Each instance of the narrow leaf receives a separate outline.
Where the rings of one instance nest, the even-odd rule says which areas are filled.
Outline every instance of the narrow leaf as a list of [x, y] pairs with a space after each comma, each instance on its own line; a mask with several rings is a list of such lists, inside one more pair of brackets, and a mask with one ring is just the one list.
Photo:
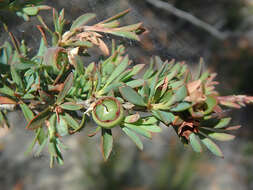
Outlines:
[[215, 155], [223, 158], [224, 156], [222, 152], [218, 146], [211, 140], [209, 138], [205, 138], [201, 140], [204, 145]]
[[41, 126], [42, 126], [42, 124], [46, 121], [44, 120], [48, 119], [51, 113], [50, 109], [48, 108], [46, 108], [46, 109], [37, 115], [30, 121], [26, 127], [26, 129], [28, 129], [32, 130], [37, 128]]
[[176, 112], [180, 112], [186, 110], [191, 107], [191, 104], [187, 102], [183, 102], [176, 105], [176, 106], [170, 109], [170, 111]]
[[14, 66], [9, 67], [11, 68], [11, 73], [13, 81], [16, 83], [17, 87], [18, 88], [22, 90], [24, 89], [23, 83], [21, 77], [16, 70]]
[[64, 118], [65, 117], [60, 116], [59, 123], [57, 120], [56, 125], [56, 129], [60, 136], [64, 136], [68, 134], [68, 128], [67, 123]]
[[109, 158], [109, 157], [111, 153], [113, 146], [113, 140], [112, 133], [110, 129], [102, 129], [102, 153], [105, 161], [106, 160]]
[[167, 125], [173, 122], [175, 118], [175, 116], [170, 112], [163, 111], [159, 110], [152, 110], [153, 115], [161, 121]]
[[140, 150], [143, 150], [143, 144], [139, 137], [132, 131], [127, 128], [128, 127], [123, 127], [122, 129], [127, 136], [133, 141]]
[[158, 120], [154, 117], [152, 116], [142, 119], [141, 123], [144, 125], [156, 124]]
[[140, 39], [138, 35], [133, 32], [125, 31], [115, 31], [111, 32], [108, 32], [114, 35], [119, 36], [125, 38], [132, 39], [133, 40], [140, 41]]
[[73, 73], [70, 73], [66, 79], [64, 83], [64, 86], [61, 92], [60, 90], [60, 94], [59, 92], [56, 102], [56, 104], [57, 104], [61, 103], [69, 91], [73, 84]]
[[235, 137], [235, 136], [230, 134], [224, 133], [210, 133], [212, 134], [208, 134], [208, 136], [216, 140], [221, 141], [230, 141], [234, 139]]
[[128, 86], [123, 86], [125, 87], [121, 87], [119, 88], [120, 92], [124, 99], [125, 99], [131, 103], [136, 104], [134, 105], [144, 106], [146, 105], [142, 97], [135, 91], [130, 87]]
[[112, 73], [109, 78], [108, 78], [105, 86], [109, 85], [109, 84], [115, 80], [119, 75], [120, 74], [126, 69], [129, 64], [129, 60], [128, 56], [125, 56], [123, 60], [121, 62]]
[[34, 118], [34, 115], [31, 109], [24, 103], [23, 103], [19, 105], [24, 115], [24, 116], [28, 123], [29, 122]]
[[140, 127], [146, 130], [154, 133], [158, 133], [162, 131], [162, 130], [159, 126], [155, 125], [141, 125], [138, 127]]
[[135, 79], [137, 80], [132, 80], [128, 82], [125, 83], [126, 85], [132, 88], [134, 88], [139, 87], [144, 85], [144, 80], [142, 79]]
[[74, 130], [79, 128], [79, 124], [78, 123], [72, 116], [67, 113], [66, 112], [63, 116], [63, 117], [70, 127], [72, 127]]
[[131, 72], [130, 72], [125, 76], [120, 80], [123, 81], [127, 80], [132, 77], [139, 73], [143, 68], [144, 68], [145, 64], [137, 64], [139, 65], [135, 65], [132, 69]]
[[73, 23], [70, 29], [71, 30], [73, 30], [84, 25], [90, 21], [91, 20], [95, 18], [96, 16], [95, 14], [91, 13], [86, 13], [86, 14], [79, 16]]
[[230, 117], [226, 118], [222, 118], [218, 123], [219, 124], [216, 124], [214, 128], [221, 128], [225, 127], [230, 123], [231, 119]]
[[73, 111], [79, 110], [83, 108], [83, 106], [82, 105], [71, 102], [67, 102], [62, 104], [59, 106], [63, 109]]
[[198, 136], [193, 133], [191, 133], [189, 137], [189, 140], [192, 147], [195, 152], [202, 152], [202, 149]]
[[6, 95], [10, 96], [14, 96], [14, 91], [10, 88], [8, 86], [4, 85], [4, 86], [0, 88], [0, 93]]
[[152, 136], [150, 132], [137, 125], [125, 123], [124, 126], [125, 126], [130, 129], [143, 136], [149, 138], [153, 137]]
[[207, 106], [207, 108], [204, 112], [204, 114], [208, 114], [212, 112], [214, 107], [217, 105], [217, 99], [215, 97], [209, 96], [208, 96], [205, 102], [206, 102]]
[[26, 7], [22, 9], [23, 12], [30, 16], [34, 16], [38, 14], [39, 10], [39, 8], [35, 6], [34, 7], [32, 6], [30, 7]]
[[125, 117], [124, 122], [129, 123], [133, 123], [137, 122], [140, 118], [140, 116], [137, 112], [136, 114], [127, 116]]
[[87, 135], [90, 137], [92, 137], [96, 135], [101, 129], [101, 127], [99, 125], [95, 130], [95, 131]]

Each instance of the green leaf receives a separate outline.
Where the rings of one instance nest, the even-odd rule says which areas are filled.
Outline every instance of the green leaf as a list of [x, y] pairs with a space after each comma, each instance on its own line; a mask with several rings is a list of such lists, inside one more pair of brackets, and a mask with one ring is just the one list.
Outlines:
[[113, 140], [112, 133], [110, 129], [104, 129], [102, 128], [102, 153], [105, 161], [106, 160], [109, 158], [109, 157], [111, 153], [113, 146]]
[[55, 143], [54, 142], [50, 142], [48, 145], [48, 150], [50, 155], [54, 157], [57, 157], [57, 153]]
[[113, 83], [107, 86], [107, 87], [103, 89], [99, 92], [100, 94], [101, 95], [109, 93], [111, 90], [113, 91], [119, 87], [123, 85], [123, 83]]
[[41, 57], [44, 55], [47, 50], [47, 48], [45, 44], [45, 40], [44, 42], [43, 38], [41, 38], [39, 49], [36, 56]]
[[230, 141], [234, 139], [235, 137], [235, 136], [230, 134], [224, 133], [212, 133], [207, 135], [213, 139], [220, 141]]
[[82, 26], [89, 22], [91, 20], [95, 18], [96, 16], [95, 14], [91, 13], [86, 13], [86, 14], [79, 16], [73, 23], [70, 29], [71, 30], [73, 30]]
[[175, 67], [179, 65], [176, 65], [172, 68], [175, 68], [175, 70], [171, 71], [172, 72], [167, 75], [168, 81], [172, 80], [176, 75], [177, 75], [180, 68], [180, 67], [177, 68]]
[[142, 79], [135, 79], [137, 80], [132, 80], [128, 82], [125, 83], [126, 85], [132, 88], [134, 88], [138, 87], [143, 86], [144, 82], [144, 80]]
[[80, 75], [84, 75], [85, 71], [84, 70], [84, 65], [80, 56], [76, 55], [75, 57], [76, 67], [76, 72]]
[[126, 123], [124, 123], [124, 126], [132, 130], [141, 135], [145, 137], [150, 138], [152, 137], [151, 133], [145, 129], [137, 125]]
[[201, 139], [202, 143], [215, 155], [223, 158], [224, 156], [222, 152], [218, 146], [211, 140], [208, 138], [203, 138], [205, 139]]
[[85, 125], [86, 120], [86, 116], [87, 115], [83, 114], [81, 122], [79, 126], [78, 125], [78, 129], [77, 127], [74, 131], [71, 131], [74, 133], [81, 130]]
[[133, 141], [140, 150], [143, 150], [143, 144], [139, 137], [132, 131], [127, 128], [128, 127], [123, 127], [122, 129], [127, 136]]
[[125, 99], [130, 102], [136, 105], [142, 106], [146, 106], [146, 105], [142, 97], [135, 91], [130, 87], [126, 86], [122, 87], [120, 87], [119, 90], [124, 99]]
[[155, 71], [154, 70], [154, 62], [152, 58], [151, 61], [151, 62], [148, 69], [146, 71], [143, 76], [143, 79], [146, 79], [144, 80], [148, 79], [153, 75]]
[[135, 65], [131, 70], [131, 72], [130, 72], [125, 76], [121, 79], [121, 81], [125, 81], [129, 79], [137, 74], [144, 68], [145, 64], [137, 64], [139, 65]]
[[231, 119], [230, 117], [226, 118], [219, 119], [221, 120], [218, 122], [219, 123], [215, 125], [214, 128], [221, 128], [225, 127], [230, 123]]
[[24, 58], [20, 58], [20, 62], [13, 65], [14, 66], [16, 70], [26, 70], [31, 68], [35, 66], [37, 64], [32, 61]]
[[18, 89], [23, 90], [24, 88], [23, 83], [20, 76], [16, 70], [14, 66], [9, 67], [11, 68], [11, 73], [13, 81], [16, 83]]
[[176, 101], [179, 102], [183, 100], [187, 95], [187, 89], [184, 84], [183, 86], [179, 88], [176, 92], [174, 96], [176, 97]]
[[195, 152], [202, 152], [202, 149], [198, 136], [193, 133], [191, 133], [189, 137], [189, 140], [192, 147]]
[[42, 126], [46, 119], [48, 119], [52, 112], [51, 113], [50, 108], [46, 108], [46, 109], [37, 115], [30, 121], [26, 127], [26, 129], [28, 129], [33, 130], [38, 128], [38, 127]]
[[175, 116], [170, 112], [163, 111], [159, 110], [152, 110], [152, 114], [161, 121], [167, 125], [173, 122], [175, 118]]
[[187, 102], [183, 102], [176, 105], [176, 106], [170, 109], [170, 111], [176, 112], [180, 112], [186, 110], [191, 107], [191, 104]]
[[55, 137], [56, 133], [56, 114], [54, 114], [50, 117], [49, 122], [48, 130], [49, 138], [50, 142], [53, 142], [54, 141], [56, 136]]
[[93, 47], [93, 44], [91, 42], [87, 41], [74, 41], [76, 42], [68, 43], [68, 46], [83, 47], [88, 48]]
[[172, 89], [176, 89], [181, 87], [185, 82], [181, 80], [177, 81], [176, 81], [169, 83], [168, 87]]
[[187, 90], [184, 84], [183, 86], [182, 86], [177, 90], [176, 91], [174, 95], [172, 95], [171, 99], [170, 99], [166, 102], [164, 104], [163, 108], [167, 109], [171, 107], [170, 106], [176, 103], [176, 102], [180, 102], [184, 100], [184, 99], [187, 95]]
[[162, 130], [159, 126], [155, 125], [141, 125], [138, 127], [140, 127], [146, 130], [154, 133], [158, 133], [162, 131]]
[[63, 86], [62, 92], [61, 90], [57, 97], [56, 104], [60, 104], [63, 100], [69, 91], [70, 89], [73, 85], [73, 79], [74, 81], [73, 77], [73, 73], [70, 73], [66, 79], [64, 83], [64, 88]]
[[112, 31], [114, 32], [110, 31], [109, 33], [111, 34], [125, 38], [132, 39], [133, 40], [140, 41], [140, 39], [136, 33], [127, 31]]
[[167, 90], [169, 91], [165, 92], [161, 100], [160, 101], [160, 102], [164, 102], [165, 103], [169, 101], [172, 97], [173, 93], [172, 90]]
[[215, 97], [209, 96], [208, 96], [205, 102], [206, 102], [207, 106], [207, 108], [204, 112], [204, 114], [208, 114], [212, 112], [214, 107], [217, 105], [217, 99]]
[[59, 118], [59, 123], [57, 120], [56, 125], [56, 129], [60, 136], [64, 136], [68, 134], [68, 127], [67, 123], [64, 118], [64, 117], [60, 115]]
[[34, 115], [31, 109], [24, 103], [23, 103], [19, 105], [24, 115], [24, 116], [28, 123], [29, 122], [34, 118]]
[[35, 156], [39, 156], [42, 151], [47, 143], [47, 138], [44, 139], [44, 140], [40, 145], [37, 151], [36, 150]]
[[98, 128], [97, 126], [94, 132], [93, 130], [93, 132], [88, 134], [89, 137], [93, 137], [94, 136], [100, 131], [102, 127], [98, 126]]
[[30, 16], [34, 16], [38, 14], [39, 10], [39, 8], [35, 6], [30, 6], [32, 7], [26, 7], [22, 9], [23, 12]]
[[137, 23], [135, 24], [129, 25], [122, 27], [118, 28], [118, 30], [123, 31], [135, 31], [141, 27], [142, 23], [140, 22], [141, 23]]
[[63, 116], [63, 117], [70, 127], [71, 127], [75, 130], [79, 128], [79, 125], [77, 121], [71, 116], [67, 113], [66, 112]]
[[124, 122], [129, 123], [133, 123], [137, 122], [140, 118], [140, 116], [137, 112], [136, 114], [127, 116], [125, 117]]
[[158, 74], [156, 74], [151, 80], [150, 87], [149, 85], [150, 89], [149, 99], [153, 97], [154, 97], [156, 89], [156, 87], [158, 80]]
[[84, 107], [82, 105], [71, 102], [67, 102], [62, 104], [61, 103], [60, 107], [65, 110], [76, 111], [81, 109]]
[[107, 86], [112, 82], [126, 69], [129, 64], [129, 60], [128, 56], [125, 56], [123, 60], [121, 62], [115, 69], [107, 80], [106, 83], [105, 87], [106, 86]]
[[43, 128], [39, 128], [37, 129], [36, 130], [36, 134], [38, 134], [37, 139], [39, 144], [41, 145], [44, 141], [46, 138], [47, 140], [47, 135], [45, 133]]
[[108, 28], [114, 28], [118, 27], [120, 23], [118, 22], [120, 21], [114, 20], [116, 21], [109, 22], [102, 24], [103, 27]]
[[149, 116], [151, 117], [144, 118], [141, 120], [141, 124], [145, 125], [156, 124], [158, 120], [154, 117], [153, 116]]

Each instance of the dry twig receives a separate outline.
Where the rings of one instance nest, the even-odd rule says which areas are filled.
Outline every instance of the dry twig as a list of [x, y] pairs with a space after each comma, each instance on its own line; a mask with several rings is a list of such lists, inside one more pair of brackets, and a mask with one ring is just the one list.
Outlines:
[[181, 10], [166, 2], [165, 2], [158, 0], [146, 0], [148, 3], [160, 9], [162, 9], [171, 13], [176, 16], [189, 22], [198, 27], [203, 29], [213, 36], [221, 40], [225, 40], [228, 36], [228, 33], [224, 32], [221, 32], [211, 25], [203, 21], [192, 15], [187, 12]]

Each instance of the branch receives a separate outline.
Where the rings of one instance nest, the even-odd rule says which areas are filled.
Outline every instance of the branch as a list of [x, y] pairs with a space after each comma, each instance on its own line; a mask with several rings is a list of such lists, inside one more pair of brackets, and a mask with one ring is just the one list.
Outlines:
[[208, 33], [221, 40], [223, 40], [227, 38], [228, 37], [228, 33], [221, 32], [215, 28], [211, 25], [202, 21], [196, 17], [192, 15], [187, 12], [180, 10], [168, 3], [158, 0], [146, 0], [148, 3], [160, 9], [166, 10], [167, 11], [178, 17], [187, 21], [198, 27], [203, 29], [208, 32]]

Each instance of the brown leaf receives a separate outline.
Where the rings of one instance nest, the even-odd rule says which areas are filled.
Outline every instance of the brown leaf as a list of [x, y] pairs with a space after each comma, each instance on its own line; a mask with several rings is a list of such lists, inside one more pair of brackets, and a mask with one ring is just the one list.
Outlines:
[[15, 101], [7, 97], [4, 97], [0, 96], [0, 104], [17, 104]]
[[64, 87], [64, 83], [60, 83], [60, 84], [55, 85], [48, 90], [51, 91], [55, 91], [59, 92], [62, 91], [63, 87]]
[[187, 84], [187, 89], [189, 94], [191, 94], [199, 88], [201, 84], [201, 80], [198, 80], [194, 81], [190, 83]]
[[68, 58], [71, 65], [76, 66], [75, 58], [78, 54], [79, 50], [79, 47], [75, 47], [77, 48], [73, 48], [67, 51], [69, 52], [66, 54], [68, 54]]
[[241, 128], [241, 127], [242, 126], [239, 125], [235, 126], [228, 127], [224, 130], [229, 130], [229, 131], [233, 130], [237, 130]]
[[109, 50], [107, 46], [104, 42], [104, 41], [99, 38], [98, 39], [98, 46], [103, 53], [103, 54], [108, 56], [109, 54]]

